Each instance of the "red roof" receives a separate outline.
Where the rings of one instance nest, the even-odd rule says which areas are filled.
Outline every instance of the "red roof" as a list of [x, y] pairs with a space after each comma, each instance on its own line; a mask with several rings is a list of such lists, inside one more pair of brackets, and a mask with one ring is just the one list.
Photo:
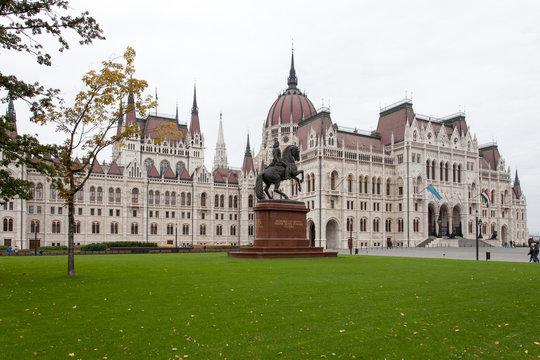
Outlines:
[[152, 165], [148, 173], [148, 176], [151, 177], [160, 177], [160, 175], [155, 166], [153, 165]]
[[253, 159], [250, 155], [249, 157], [245, 156], [244, 159], [242, 168], [242, 172], [246, 175], [250, 172], [254, 171], [254, 166]]
[[104, 171], [102, 167], [97, 160], [96, 160], [93, 165], [91, 172], [94, 173], [100, 174], [104, 174]]
[[394, 142], [399, 142], [403, 141], [406, 122], [407, 120], [410, 125], [415, 117], [411, 102], [409, 100], [390, 109], [381, 112], [377, 128], [377, 132], [381, 137], [382, 143], [386, 145], [391, 143], [392, 132], [394, 135]]
[[164, 173], [164, 178], [169, 179], [176, 179], [176, 177], [173, 171], [170, 166], [168, 166]]
[[266, 122], [266, 127], [281, 124], [288, 124], [290, 123], [297, 124], [301, 121], [316, 113], [316, 110], [311, 101], [299, 90], [295, 88], [289, 88], [281, 95], [278, 98], [272, 105], [269, 111]]
[[496, 145], [492, 145], [487, 147], [481, 148], [479, 149], [479, 153], [480, 157], [484, 159], [489, 166], [488, 168], [492, 170], [496, 170], [497, 169], [497, 165], [500, 158], [500, 155], [498, 149]]
[[192, 180], [192, 179], [187, 170], [184, 166], [180, 172], [179, 179], [184, 180]]
[[123, 169], [120, 169], [115, 161], [114, 160], [110, 167], [108, 171], [108, 174], [111, 175], [122, 175], [123, 173]]
[[[169, 143], [176, 143], [181, 139], [185, 139], [185, 129], [181, 130], [182, 126], [178, 125], [174, 120], [166, 119], [150, 115], [149, 115], [145, 123], [142, 136], [154, 138], [160, 136], [164, 136]], [[173, 124], [173, 132], [181, 132], [181, 134], [175, 133], [169, 134], [167, 133], [171, 130], [167, 127]]]

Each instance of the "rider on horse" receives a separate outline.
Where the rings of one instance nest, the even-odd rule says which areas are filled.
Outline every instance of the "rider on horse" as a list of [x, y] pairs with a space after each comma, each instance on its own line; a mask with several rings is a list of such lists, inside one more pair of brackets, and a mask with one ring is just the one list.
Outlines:
[[272, 153], [273, 157], [272, 161], [267, 168], [274, 166], [284, 167], [285, 169], [285, 179], [291, 179], [290, 172], [290, 170], [288, 164], [283, 162], [282, 160], [281, 151], [279, 147], [279, 142], [276, 138], [274, 141]]

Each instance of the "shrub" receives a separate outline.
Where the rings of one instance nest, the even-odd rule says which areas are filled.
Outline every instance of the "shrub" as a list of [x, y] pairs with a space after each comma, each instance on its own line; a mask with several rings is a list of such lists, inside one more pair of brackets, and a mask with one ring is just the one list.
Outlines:
[[130, 241], [119, 241], [115, 242], [107, 242], [102, 244], [105, 244], [108, 248], [121, 247], [157, 247], [157, 243], [146, 242]]
[[67, 251], [68, 249], [68, 247], [66, 246], [42, 246], [44, 247], [39, 247], [38, 250], [49, 251]]
[[6, 251], [8, 247], [9, 246], [0, 246], [0, 251]]
[[81, 246], [80, 250], [83, 251], [104, 251], [108, 248], [107, 247], [105, 243], [92, 243], [90, 244], [89, 244]]

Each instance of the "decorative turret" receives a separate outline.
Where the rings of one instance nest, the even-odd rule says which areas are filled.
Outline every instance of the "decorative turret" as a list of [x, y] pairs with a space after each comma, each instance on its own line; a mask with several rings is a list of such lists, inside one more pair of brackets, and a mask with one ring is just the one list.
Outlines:
[[515, 198], [520, 199], [522, 194], [521, 190], [520, 183], [517, 170], [516, 171], [515, 178], [512, 190], [515, 197]]
[[296, 88], [296, 87], [298, 83], [296, 74], [294, 66], [294, 50], [292, 50], [291, 61], [291, 66], [288, 79], [288, 84], [289, 88]]
[[135, 124], [136, 123], [136, 119], [135, 104], [134, 97], [132, 93], [130, 93], [128, 97], [127, 111], [126, 122], [126, 126], [131, 126]]
[[8, 108], [6, 112], [6, 122], [10, 122], [10, 124], [8, 124], [9, 128], [7, 129], [7, 133], [9, 133], [11, 138], [14, 139], [17, 134], [16, 118], [16, 114], [13, 102], [14, 101], [10, 98], [9, 102], [8, 103]]
[[247, 138], [247, 142], [244, 159], [242, 168], [242, 172], [245, 177], [249, 172], [251, 172], [255, 170], [254, 165], [250, 147], [249, 134], [248, 134]]
[[192, 109], [191, 116], [190, 129], [190, 133], [193, 138], [196, 134], [200, 134], [200, 126], [198, 113], [198, 109], [196, 95], [196, 88], [194, 85], [194, 95]]
[[216, 148], [213, 167], [213, 171], [219, 168], [228, 168], [226, 149], [226, 145], [224, 141], [223, 130], [222, 119], [222, 115], [220, 112], [220, 117], [218, 134], [218, 138], [216, 144]]

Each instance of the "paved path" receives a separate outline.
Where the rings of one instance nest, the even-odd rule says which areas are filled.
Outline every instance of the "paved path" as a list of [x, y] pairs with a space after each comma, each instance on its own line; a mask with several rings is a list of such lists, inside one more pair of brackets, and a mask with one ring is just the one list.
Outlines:
[[[387, 256], [408, 257], [433, 258], [442, 258], [468, 260], [476, 260], [476, 249], [473, 247], [462, 247], [460, 248], [394, 248], [390, 249], [382, 248], [367, 248], [359, 249], [359, 255]], [[509, 248], [479, 247], [479, 260], [486, 261], [486, 252], [490, 252], [491, 261], [525, 262], [529, 262], [528, 247]], [[349, 250], [336, 250], [341, 254], [349, 254]]]

